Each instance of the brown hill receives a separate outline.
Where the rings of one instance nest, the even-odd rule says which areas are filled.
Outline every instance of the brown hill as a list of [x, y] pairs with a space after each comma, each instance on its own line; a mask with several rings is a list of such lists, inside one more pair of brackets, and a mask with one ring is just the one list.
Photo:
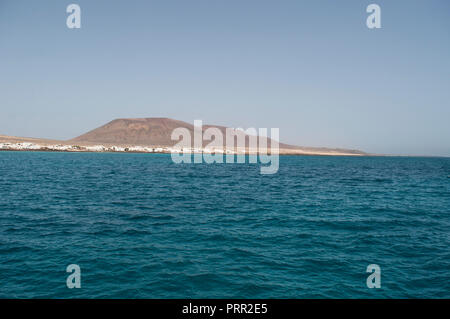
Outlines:
[[[98, 128], [84, 134], [69, 141], [70, 143], [107, 144], [123, 146], [124, 145], [129, 146], [133, 145], [140, 146], [161, 146], [166, 147], [175, 145], [179, 141], [171, 141], [171, 135], [174, 129], [179, 128], [185, 128], [189, 130], [193, 138], [194, 134], [194, 128], [193, 124], [167, 118], [135, 118], [133, 119], [116, 119]], [[364, 152], [353, 150], [302, 147], [279, 143], [280, 150], [289, 150], [289, 153], [302, 154], [357, 155], [365, 154]], [[210, 127], [215, 127], [222, 131], [225, 140], [225, 133], [226, 127], [222, 126], [210, 125], [203, 124], [203, 131]], [[246, 145], [248, 145], [249, 138], [246, 134]], [[268, 145], [270, 148], [271, 142], [269, 138]], [[240, 131], [236, 134], [245, 134]], [[205, 140], [204, 145], [210, 142]]]
[[171, 134], [173, 130], [179, 127], [183, 127], [188, 129], [193, 133], [194, 126], [190, 124], [181, 121], [173, 120], [166, 118], [138, 118], [136, 119], [116, 119], [102, 126], [73, 139], [69, 142], [93, 143], [97, 143], [121, 145], [139, 145], [146, 146], [150, 145], [159, 146], [171, 146], [177, 143], [171, 140]]
[[[69, 142], [86, 143], [95, 143], [121, 145], [159, 146], [167, 147], [175, 145], [179, 142], [171, 139], [172, 132], [177, 128], [186, 128], [190, 133], [193, 140], [194, 134], [194, 125], [181, 121], [165, 118], [138, 118], [136, 119], [116, 119], [100, 127], [69, 141]], [[226, 132], [226, 127], [213, 125], [203, 125], [203, 131], [209, 128], [214, 127], [221, 131], [225, 140]], [[240, 131], [235, 132], [240, 136], [244, 135], [248, 145], [248, 135]], [[208, 145], [210, 141], [204, 141], [204, 145]], [[268, 143], [269, 147], [271, 142], [269, 139]], [[287, 145], [283, 145], [287, 147], [294, 147]]]

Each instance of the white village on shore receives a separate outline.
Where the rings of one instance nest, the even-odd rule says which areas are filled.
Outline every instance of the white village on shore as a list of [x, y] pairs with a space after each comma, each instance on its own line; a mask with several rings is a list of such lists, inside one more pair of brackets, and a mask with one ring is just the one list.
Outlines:
[[0, 143], [0, 150], [19, 151], [44, 151], [67, 152], [124, 152], [147, 153], [202, 153], [243, 154], [247, 152], [245, 149], [239, 149], [235, 151], [227, 149], [215, 148], [178, 148], [174, 147], [130, 146], [126, 147], [122, 146], [114, 146], [94, 145], [90, 146], [68, 145], [61, 144], [49, 145], [43, 145], [35, 143], [25, 142], [18, 143]]

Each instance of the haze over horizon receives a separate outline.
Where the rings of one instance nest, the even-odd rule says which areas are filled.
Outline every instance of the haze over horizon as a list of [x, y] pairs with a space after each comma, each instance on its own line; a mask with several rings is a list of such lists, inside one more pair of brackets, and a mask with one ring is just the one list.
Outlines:
[[[198, 118], [207, 123], [232, 127], [280, 127], [280, 141], [290, 144], [306, 146], [357, 149], [372, 153], [408, 155], [433, 155], [450, 156], [450, 2], [444, 0], [418, 1], [348, 1], [344, 3], [328, 0], [313, 2], [287, 0], [277, 3], [270, 1], [228, 1], [224, 2], [200, 0], [163, 2], [133, 1], [97, 1], [75, 0], [66, 2], [47, 0], [30, 2], [22, 0], [0, 0], [0, 134], [66, 140], [78, 136], [117, 118], [166, 117], [191, 123]], [[66, 6], [71, 3], [79, 4], [82, 11], [82, 29], [72, 31], [66, 27]], [[382, 29], [370, 30], [366, 27], [366, 6], [371, 3], [378, 3], [382, 10]]]

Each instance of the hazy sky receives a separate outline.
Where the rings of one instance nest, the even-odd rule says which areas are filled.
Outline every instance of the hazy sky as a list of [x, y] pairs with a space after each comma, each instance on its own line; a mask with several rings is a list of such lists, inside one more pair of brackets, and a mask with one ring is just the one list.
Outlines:
[[[42, 0], [38, 1], [0, 0], [0, 134], [65, 139], [72, 138], [116, 118], [133, 117], [168, 117], [193, 123], [196, 118], [208, 123], [237, 127], [279, 127], [281, 141], [300, 145], [356, 148], [370, 152], [404, 154], [450, 155], [450, 0], [409, 1], [349, 0], [296, 1], [230, 0], [224, 1], [206, 0], [158, 1]], [[371, 30], [366, 27], [366, 7], [371, 3], [378, 3], [382, 10], [382, 29]], [[82, 29], [68, 29], [66, 25], [66, 7], [71, 3], [80, 4]]]

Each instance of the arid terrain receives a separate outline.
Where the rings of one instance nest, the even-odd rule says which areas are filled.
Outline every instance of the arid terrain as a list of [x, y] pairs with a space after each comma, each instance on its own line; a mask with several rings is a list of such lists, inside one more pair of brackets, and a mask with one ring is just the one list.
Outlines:
[[[165, 118], [137, 118], [135, 119], [117, 119], [77, 137], [66, 141], [34, 138], [8, 136], [0, 135], [0, 150], [10, 149], [25, 150], [71, 151], [125, 151], [148, 152], [170, 152], [178, 142], [171, 139], [172, 132], [177, 128], [185, 128], [190, 132], [192, 139], [194, 135], [194, 125], [181, 121]], [[297, 146], [279, 143], [280, 154], [307, 155], [367, 155], [363, 151], [356, 150], [323, 148], [319, 147], [307, 147]], [[221, 131], [225, 140], [226, 132], [226, 127], [206, 124], [202, 127], [203, 133], [207, 128], [215, 127]], [[247, 153], [250, 137], [242, 131], [235, 131], [236, 135], [244, 138]], [[272, 140], [268, 139], [267, 145], [270, 150], [272, 144]], [[212, 141], [204, 141], [203, 148]], [[235, 138], [235, 145], [237, 142], [237, 138]]]

